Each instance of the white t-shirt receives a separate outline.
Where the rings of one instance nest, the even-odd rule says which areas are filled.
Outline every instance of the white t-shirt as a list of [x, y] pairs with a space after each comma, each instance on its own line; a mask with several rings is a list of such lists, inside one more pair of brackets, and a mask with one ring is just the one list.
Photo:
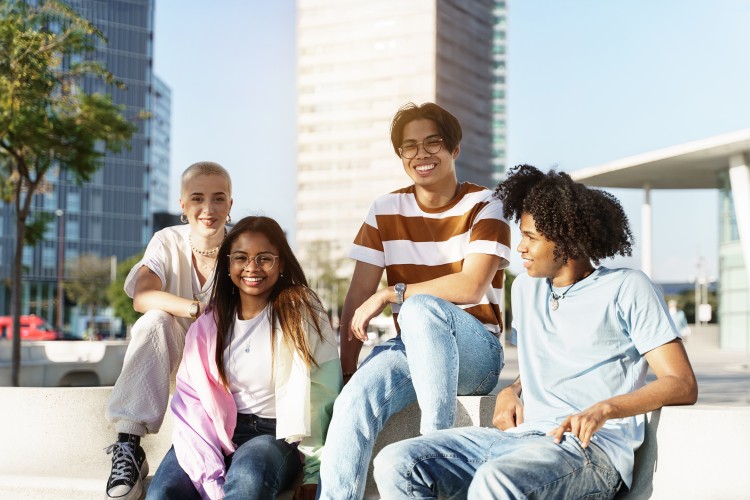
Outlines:
[[242, 320], [236, 317], [233, 326], [232, 340], [224, 352], [225, 371], [229, 384], [230, 389], [239, 413], [252, 414], [265, 418], [276, 418], [275, 391], [272, 369], [271, 326], [269, 311], [269, 305], [257, 317], [247, 320]]
[[[190, 232], [190, 225], [168, 227], [156, 233], [152, 238], [147, 247], [143, 257], [132, 269], [125, 281], [125, 291], [132, 298], [134, 293], [137, 273], [140, 268], [144, 266], [149, 268], [161, 280], [162, 290], [180, 296], [180, 292], [170, 285], [175, 273], [185, 272], [189, 266], [192, 288], [192, 297], [183, 297], [197, 300], [205, 306], [209, 300], [214, 271], [207, 278], [203, 286], [201, 286], [195, 268], [192, 264], [192, 251], [190, 247], [188, 236]], [[184, 256], [184, 260], [173, 262], [172, 253], [175, 252]]]

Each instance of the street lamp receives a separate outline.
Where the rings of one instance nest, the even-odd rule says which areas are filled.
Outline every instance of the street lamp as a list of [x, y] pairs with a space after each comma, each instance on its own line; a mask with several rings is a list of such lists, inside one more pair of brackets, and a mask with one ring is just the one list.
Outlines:
[[64, 330], [64, 293], [63, 288], [64, 266], [64, 211], [61, 209], [56, 209], [55, 214], [58, 218], [58, 238], [57, 251], [58, 255], [57, 272], [57, 324], [60, 335], [62, 335]]

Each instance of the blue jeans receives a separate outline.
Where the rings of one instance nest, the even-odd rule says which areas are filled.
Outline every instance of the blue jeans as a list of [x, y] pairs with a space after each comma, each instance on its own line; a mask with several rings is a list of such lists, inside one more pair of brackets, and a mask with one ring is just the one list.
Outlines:
[[399, 315], [400, 336], [376, 347], [355, 373], [336, 400], [321, 461], [319, 490], [320, 498], [334, 500], [359, 499], [363, 497], [369, 463], [376, 438], [390, 417], [416, 401], [421, 409], [420, 433], [424, 434], [454, 426], [456, 407], [456, 395], [485, 395], [495, 387], [504, 362], [503, 350], [498, 340], [475, 318], [450, 302], [428, 295], [415, 295], [404, 302]]
[[375, 459], [375, 479], [382, 499], [412, 498], [479, 499], [556, 499], [573, 498], [602, 499], [613, 498], [621, 485], [620, 475], [605, 452], [593, 442], [584, 450], [577, 438], [567, 433], [560, 444], [554, 443], [553, 438], [540, 432], [510, 433], [490, 428], [469, 427], [448, 430], [395, 443], [384, 448]]
[[[238, 414], [237, 424], [232, 440], [237, 446], [235, 452], [226, 458], [227, 472], [224, 487], [225, 499], [274, 499], [278, 493], [292, 486], [300, 472], [302, 464], [296, 447], [276, 438], [275, 433], [276, 423], [275, 419], [262, 418], [254, 415]], [[173, 446], [162, 461], [148, 490], [147, 499], [193, 499], [200, 500], [201, 497], [189, 477], [180, 466]]]

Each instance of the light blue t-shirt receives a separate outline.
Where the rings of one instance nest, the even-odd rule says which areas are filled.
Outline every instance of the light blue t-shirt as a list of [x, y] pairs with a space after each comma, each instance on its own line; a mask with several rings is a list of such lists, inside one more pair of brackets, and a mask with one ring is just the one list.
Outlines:
[[[508, 432], [540, 431], [547, 432], [556, 427], [568, 416], [614, 396], [628, 393], [644, 386], [648, 367], [643, 354], [678, 337], [670, 318], [661, 293], [641, 270], [599, 268], [572, 287], [552, 288], [559, 297], [567, 290], [556, 311], [550, 305], [551, 294], [548, 280], [519, 275], [512, 286], [513, 334], [517, 344], [524, 408], [524, 423]], [[591, 439], [606, 451], [627, 486], [631, 485], [634, 453], [644, 439], [644, 415], [610, 420]]]

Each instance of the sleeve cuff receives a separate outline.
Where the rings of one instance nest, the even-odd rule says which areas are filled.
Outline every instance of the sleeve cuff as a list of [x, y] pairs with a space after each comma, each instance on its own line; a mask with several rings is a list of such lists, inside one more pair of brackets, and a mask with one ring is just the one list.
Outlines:
[[223, 486], [224, 482], [223, 478], [216, 480], [208, 480], [202, 484], [204, 491], [209, 498], [213, 500], [217, 500], [223, 498], [224, 496]]

